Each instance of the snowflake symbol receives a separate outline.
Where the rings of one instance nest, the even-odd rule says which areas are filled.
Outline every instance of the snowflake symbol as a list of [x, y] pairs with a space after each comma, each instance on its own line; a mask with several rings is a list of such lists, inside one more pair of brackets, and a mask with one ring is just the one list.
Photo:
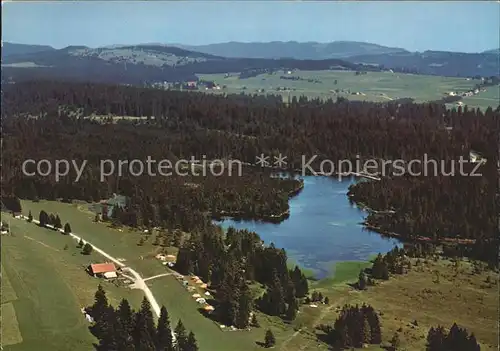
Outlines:
[[276, 166], [280, 168], [284, 168], [287, 164], [288, 163], [284, 160], [288, 157], [287, 156], [283, 156], [280, 152], [279, 156], [274, 156], [275, 161], [274, 164]]
[[262, 166], [260, 167], [265, 167], [269, 166], [269, 161], [268, 163], [269, 156], [265, 156], [263, 153], [259, 156], [261, 157], [257, 156], [256, 157], [256, 164]]

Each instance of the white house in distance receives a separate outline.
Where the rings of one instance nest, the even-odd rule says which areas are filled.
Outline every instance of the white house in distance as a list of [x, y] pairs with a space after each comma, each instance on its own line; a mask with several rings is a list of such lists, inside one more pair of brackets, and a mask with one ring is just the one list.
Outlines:
[[114, 278], [118, 277], [117, 276], [117, 270], [114, 264], [110, 262], [109, 263], [91, 264], [88, 268], [90, 273], [95, 277], [103, 277], [107, 279]]

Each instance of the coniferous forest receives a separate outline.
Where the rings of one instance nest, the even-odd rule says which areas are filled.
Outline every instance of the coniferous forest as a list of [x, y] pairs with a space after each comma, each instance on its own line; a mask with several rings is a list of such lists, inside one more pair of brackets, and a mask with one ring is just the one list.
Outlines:
[[149, 351], [199, 351], [195, 336], [192, 331], [188, 333], [181, 320], [178, 321], [176, 327], [172, 329], [168, 313], [164, 306], [161, 310], [156, 326], [149, 301], [144, 297], [139, 311], [134, 311], [127, 300], [123, 299], [117, 308], [110, 305], [103, 288], [100, 284], [95, 294], [94, 304], [85, 310], [93, 318], [94, 322], [90, 328], [92, 333], [99, 341], [95, 346], [95, 350], [106, 351], [132, 351], [136, 350]]
[[[446, 162], [469, 157], [472, 150], [488, 161], [479, 166], [480, 177], [458, 175], [406, 176], [385, 175], [378, 181], [359, 182], [350, 189], [350, 199], [371, 209], [365, 224], [382, 233], [395, 233], [406, 241], [423, 237], [435, 244], [450, 239], [462, 244], [460, 252], [497, 265], [498, 239], [498, 143], [500, 108], [483, 111], [466, 109], [450, 110], [439, 104], [385, 103], [310, 100], [304, 97], [285, 103], [275, 96], [220, 96], [132, 87], [47, 81], [36, 81], [7, 85], [3, 91], [2, 120], [3, 129], [2, 204], [13, 212], [21, 211], [19, 198], [95, 202], [117, 193], [127, 196], [126, 206], [114, 209], [110, 220], [129, 226], [145, 228], [158, 227], [190, 233], [180, 246], [175, 269], [184, 274], [194, 273], [216, 290], [217, 307], [214, 318], [222, 323], [244, 329], [252, 323], [254, 309], [288, 320], [295, 319], [300, 300], [309, 294], [308, 281], [299, 268], [288, 270], [286, 251], [264, 245], [256, 233], [230, 229], [224, 237], [210, 219], [226, 215], [256, 219], [280, 219], [288, 210], [288, 198], [301, 189], [302, 183], [291, 176], [270, 177], [270, 171], [251, 166], [259, 155], [286, 155], [288, 171], [302, 169], [304, 157], [313, 170], [321, 170], [321, 161], [381, 159], [421, 160], [425, 156]], [[114, 310], [101, 301], [101, 307], [93, 307], [97, 336], [104, 350], [113, 350], [109, 345], [133, 343], [136, 349], [153, 349], [170, 327], [152, 325], [147, 300], [136, 314], [125, 306]], [[102, 178], [101, 160], [167, 160], [191, 159], [240, 160], [244, 166], [241, 176], [233, 176], [227, 167], [219, 176], [195, 174], [188, 166], [184, 174], [134, 176], [140, 169], [130, 166]], [[357, 347], [365, 343], [381, 343], [380, 326], [376, 314], [370, 306], [345, 307], [334, 326], [326, 329], [329, 342], [342, 347]], [[53, 176], [29, 176], [23, 173], [23, 161], [28, 160], [67, 160], [86, 167], [80, 175], [71, 166], [67, 175], [58, 180]], [[385, 270], [393, 272], [401, 268], [397, 252], [377, 261], [373, 268], [374, 277], [384, 279]], [[264, 294], [254, 301], [248, 281], [258, 281], [264, 288]], [[44, 221], [61, 225], [60, 220], [44, 217]], [[37, 169], [32, 163], [24, 171], [33, 172]], [[130, 324], [120, 321], [122, 311]], [[471, 164], [465, 167], [470, 171], [476, 166]], [[429, 338], [442, 340], [441, 334]]]
[[[391, 210], [385, 213], [372, 213], [366, 220], [372, 227], [410, 239], [418, 235], [438, 240], [442, 238], [473, 239], [476, 256], [491, 257], [498, 240], [497, 153], [500, 110], [446, 110], [444, 106], [432, 104], [386, 104], [363, 102], [309, 100], [303, 97], [285, 104], [275, 97], [241, 95], [228, 97], [130, 87], [41, 81], [7, 85], [3, 94], [3, 141], [4, 155], [2, 192], [7, 200], [11, 196], [32, 199], [80, 199], [95, 201], [105, 198], [114, 192], [124, 194], [132, 199], [119, 218], [126, 224], [151, 226], [160, 224], [189, 231], [205, 226], [203, 219], [207, 215], [237, 214], [247, 218], [263, 218], [284, 213], [288, 208], [288, 196], [301, 187], [298, 180], [271, 178], [254, 168], [246, 167], [241, 177], [230, 176], [227, 168], [222, 176], [151, 176], [134, 177], [126, 166], [120, 178], [116, 172], [101, 182], [99, 171], [100, 160], [152, 160], [204, 159], [234, 159], [254, 165], [257, 155], [286, 155], [288, 169], [301, 169], [304, 160], [317, 155], [309, 168], [319, 171], [321, 160], [389, 159], [422, 160], [423, 156], [450, 163], [462, 157], [468, 159], [472, 150], [488, 161], [479, 167], [480, 177], [462, 176], [386, 176], [379, 182], [361, 182], [351, 188], [351, 199], [379, 211]], [[57, 182], [53, 177], [26, 177], [21, 170], [23, 160], [43, 158], [53, 161], [59, 159], [74, 160], [78, 164], [87, 159], [85, 171], [76, 183], [74, 170]], [[86, 117], [91, 115], [144, 116], [142, 120], [93, 120]], [[465, 167], [470, 173], [476, 165], [469, 164]], [[34, 164], [26, 168], [33, 172]]]

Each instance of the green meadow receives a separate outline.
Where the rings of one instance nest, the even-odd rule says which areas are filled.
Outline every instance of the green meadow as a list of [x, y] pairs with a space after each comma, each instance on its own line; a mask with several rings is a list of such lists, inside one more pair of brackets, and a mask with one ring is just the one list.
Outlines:
[[1, 244], [2, 264], [2, 295], [1, 299], [2, 315], [2, 335], [4, 350], [20, 351], [51, 350], [76, 350], [89, 351], [95, 339], [88, 329], [89, 324], [81, 312], [81, 308], [92, 304], [95, 291], [99, 283], [103, 285], [112, 304], [117, 305], [122, 298], [127, 298], [133, 306], [138, 307], [142, 298], [141, 292], [119, 287], [90, 276], [84, 269], [89, 263], [102, 261], [98, 254], [83, 255], [73, 239], [60, 233], [44, 228], [20, 219], [8, 219], [8, 214], [2, 215], [10, 221], [12, 235], [3, 235]]
[[[277, 94], [281, 94], [286, 102], [289, 97], [304, 95], [310, 97], [324, 99], [342, 97], [352, 100], [359, 100], [381, 102], [385, 102], [402, 98], [412, 98], [417, 102], [424, 102], [441, 99], [451, 91], [458, 93], [465, 92], [471, 89], [481, 81], [463, 78], [432, 76], [383, 72], [371, 72], [361, 75], [357, 75], [351, 71], [331, 71], [295, 71], [289, 74], [282, 71], [271, 74], [261, 74], [255, 77], [243, 79], [238, 79], [238, 73], [230, 73], [228, 77], [223, 74], [198, 74], [199, 79], [216, 82], [220, 86], [226, 85], [225, 90], [207, 90], [216, 93]], [[496, 107], [499, 103], [498, 94], [498, 87], [487, 87], [487, 91], [464, 99], [464, 103], [474, 108], [479, 107], [484, 109], [490, 106]], [[296, 80], [280, 79], [281, 76], [302, 78], [302, 80]], [[287, 91], [278, 90], [278, 88], [287, 88]]]

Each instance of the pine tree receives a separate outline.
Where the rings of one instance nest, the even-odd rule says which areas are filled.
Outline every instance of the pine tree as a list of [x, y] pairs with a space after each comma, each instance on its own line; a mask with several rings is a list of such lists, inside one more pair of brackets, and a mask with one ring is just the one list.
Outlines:
[[248, 327], [250, 319], [250, 315], [252, 307], [252, 297], [247, 285], [244, 282], [240, 294], [238, 304], [238, 311], [235, 325], [240, 329]]
[[62, 227], [62, 225], [60, 217], [57, 214], [54, 218], [54, 222], [53, 224], [56, 229], [61, 229]]
[[295, 320], [299, 308], [298, 303], [296, 299], [293, 299], [288, 305], [286, 312], [286, 318], [288, 321], [292, 321]]
[[191, 331], [188, 336], [185, 347], [182, 351], [196, 351], [200, 350], [198, 348], [197, 341], [196, 341], [194, 333]]
[[43, 227], [44, 227], [48, 224], [49, 219], [48, 215], [45, 211], [41, 210], [39, 214], [39, 225]]
[[192, 254], [190, 250], [186, 248], [181, 248], [178, 253], [176, 262], [175, 267], [176, 270], [183, 274], [188, 274], [193, 272], [193, 265]]
[[156, 328], [155, 330], [153, 315], [151, 311], [151, 307], [149, 302], [146, 297], [144, 297], [141, 306], [140, 310], [135, 314], [135, 318], [134, 329], [132, 333], [133, 342], [136, 350], [147, 351], [151, 351], [155, 350]]
[[286, 307], [285, 302], [285, 298], [282, 286], [275, 269], [273, 275], [274, 277], [272, 285], [269, 292], [269, 301], [270, 305], [268, 307], [271, 315], [280, 316], [285, 312]]
[[98, 320], [101, 319], [109, 305], [107, 297], [105, 292], [102, 286], [99, 283], [94, 299], [94, 303], [91, 307], [90, 309], [90, 313], [94, 320]]
[[50, 214], [48, 217], [47, 224], [54, 226], [55, 222], [56, 222], [56, 218], [54, 214]]
[[30, 222], [31, 223], [33, 219], [33, 217], [30, 209], [28, 216], [28, 222]]
[[71, 232], [71, 227], [69, 223], [66, 223], [64, 227], [64, 233], [66, 234], [70, 234]]
[[[91, 331], [98, 339], [105, 338], [105, 334], [112, 334], [112, 326], [110, 314], [112, 309], [109, 305], [105, 291], [99, 283], [94, 299], [94, 303], [89, 309], [90, 314], [96, 323], [91, 327]], [[109, 339], [110, 335], [107, 336]]]
[[368, 316], [368, 320], [370, 325], [371, 333], [371, 344], [380, 344], [382, 341], [381, 325], [380, 320], [376, 312], [370, 306], [370, 313]]
[[174, 331], [176, 338], [176, 346], [175, 350], [178, 351], [184, 351], [186, 347], [187, 343], [186, 329], [185, 328], [181, 320], [179, 320], [176, 326]]
[[327, 295], [324, 300], [324, 303], [328, 305], [329, 303], [329, 299]]
[[290, 272], [290, 277], [293, 283], [294, 284], [296, 297], [302, 298], [303, 297], [308, 294], [308, 283], [307, 279], [298, 266], [295, 266], [294, 270]]
[[371, 334], [371, 328], [368, 319], [366, 315], [364, 315], [363, 318], [363, 329], [362, 342], [366, 344], [370, 344], [372, 339]]
[[79, 242], [78, 240], [77, 248], [82, 248], [84, 245], [84, 243], [82, 239], [80, 238]]
[[444, 338], [445, 340], [444, 329], [440, 326], [436, 327], [438, 328], [431, 327], [428, 333], [427, 338], [426, 351], [440, 351], [444, 349]]
[[480, 351], [480, 346], [478, 343], [476, 338], [475, 337], [474, 333], [470, 333], [472, 334], [469, 336], [467, 344], [468, 344], [468, 351]]
[[375, 259], [372, 268], [372, 276], [377, 279], [382, 279], [383, 269], [383, 264], [382, 259], [383, 261], [382, 255], [379, 253]]
[[255, 313], [253, 313], [251, 322], [252, 326], [256, 327], [260, 327], [260, 325], [258, 321]]
[[97, 346], [97, 351], [115, 351], [128, 350], [126, 349], [120, 348], [119, 336], [123, 336], [118, 333], [117, 326], [117, 321], [115, 312], [112, 306], [107, 306], [104, 310], [102, 315], [97, 319], [93, 329], [94, 335], [99, 339], [99, 343]]
[[87, 243], [83, 246], [82, 253], [82, 254], [86, 255], [90, 255], [92, 253], [93, 249], [93, 247], [88, 243]]
[[129, 303], [127, 299], [123, 299], [120, 303], [116, 312], [118, 321], [120, 323], [121, 327], [128, 336], [128, 341], [132, 340], [132, 334], [134, 327], [134, 314]]
[[162, 306], [160, 312], [160, 316], [158, 320], [156, 332], [156, 345], [157, 351], [172, 351], [173, 349], [172, 331], [171, 330], [168, 312], [164, 306]]
[[274, 346], [276, 342], [275, 337], [271, 330], [269, 328], [266, 332], [265, 337], [264, 344], [266, 348], [269, 348]]
[[382, 268], [382, 272], [381, 279], [386, 280], [390, 279], [389, 278], [389, 270], [387, 264], [383, 263]]
[[366, 288], [367, 283], [367, 279], [366, 275], [362, 269], [359, 274], [358, 284], [358, 288], [361, 290], [365, 290]]

